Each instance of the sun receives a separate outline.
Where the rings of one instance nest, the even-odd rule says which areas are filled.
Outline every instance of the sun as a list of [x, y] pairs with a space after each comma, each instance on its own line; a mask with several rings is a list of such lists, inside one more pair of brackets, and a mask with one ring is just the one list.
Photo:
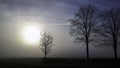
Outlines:
[[23, 34], [25, 41], [26, 42], [30, 44], [34, 44], [39, 42], [40, 36], [41, 31], [40, 28], [39, 28], [36, 26], [26, 26], [24, 29]]

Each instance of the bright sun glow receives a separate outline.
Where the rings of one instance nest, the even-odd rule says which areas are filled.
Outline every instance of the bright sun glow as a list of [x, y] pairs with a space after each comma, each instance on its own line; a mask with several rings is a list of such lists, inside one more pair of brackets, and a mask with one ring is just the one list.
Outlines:
[[41, 29], [36, 26], [28, 26], [26, 27], [25, 27], [23, 32], [24, 38], [27, 43], [34, 44], [39, 42], [40, 36], [40, 34], [41, 30], [40, 32]]

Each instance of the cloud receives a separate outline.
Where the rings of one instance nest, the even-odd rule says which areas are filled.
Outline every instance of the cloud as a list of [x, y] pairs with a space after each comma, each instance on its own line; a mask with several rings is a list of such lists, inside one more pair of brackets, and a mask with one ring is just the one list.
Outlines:
[[1, 7], [0, 13], [1, 17], [0, 15], [0, 23], [9, 23], [7, 22], [12, 23], [10, 22], [15, 23], [19, 22], [21, 21], [19, 20], [23, 20], [21, 22], [23, 21], [28, 21], [28, 22], [32, 20], [32, 21], [45, 23], [47, 24], [56, 23], [60, 24], [60, 23], [62, 24], [66, 22], [66, 18], [67, 19], [72, 15], [69, 13], [74, 12], [75, 7], [74, 9], [73, 7], [75, 6], [69, 4], [68, 0], [65, 1], [61, 0], [63, 1], [55, 0], [0, 0], [0, 9]]
[[119, 8], [120, 0], [91, 0], [89, 1], [101, 8]]
[[119, 3], [119, 1], [115, 0], [116, 1], [110, 0], [111, 1], [107, 0], [106, 1], [102, 0], [0, 0], [0, 16], [1, 14], [0, 19], [0, 23], [16, 22], [20, 22], [21, 18], [24, 21], [28, 21], [28, 22], [32, 20], [36, 22], [40, 22], [48, 24], [49, 24], [53, 23], [52, 24], [56, 23], [61, 24], [66, 24], [66, 21], [72, 17], [73, 17], [74, 13], [78, 8], [81, 5], [85, 5], [91, 3], [97, 5], [99, 7], [116, 7]]

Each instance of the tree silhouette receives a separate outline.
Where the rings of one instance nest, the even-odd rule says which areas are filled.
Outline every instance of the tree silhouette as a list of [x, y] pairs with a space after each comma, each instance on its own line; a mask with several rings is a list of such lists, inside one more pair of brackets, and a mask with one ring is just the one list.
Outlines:
[[103, 11], [99, 13], [99, 18], [101, 22], [99, 34], [100, 34], [101, 37], [102, 35], [102, 40], [100, 41], [104, 44], [102, 45], [112, 46], [114, 50], [114, 55], [116, 60], [118, 58], [117, 55], [117, 47], [120, 43], [120, 9], [108, 9], [110, 10]]
[[92, 40], [93, 41], [92, 33], [94, 32], [94, 29], [96, 22], [97, 9], [96, 8], [94, 5], [86, 5], [88, 6], [80, 7], [79, 10], [75, 13], [75, 17], [72, 19], [70, 19], [71, 24], [70, 28], [70, 32], [71, 36], [74, 36], [75, 37], [75, 41], [81, 43], [79, 42], [84, 42], [86, 46], [86, 47], [87, 61], [89, 58], [89, 44]]
[[44, 54], [44, 58], [46, 59], [48, 54], [51, 52], [51, 46], [53, 46], [53, 38], [50, 34], [45, 32], [46, 33], [41, 34], [40, 43], [40, 48], [41, 50]]

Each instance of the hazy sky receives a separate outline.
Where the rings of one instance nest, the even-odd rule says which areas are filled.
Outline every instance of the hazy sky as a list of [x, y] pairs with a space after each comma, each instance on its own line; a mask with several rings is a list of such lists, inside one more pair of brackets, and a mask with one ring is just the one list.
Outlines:
[[[85, 50], [85, 46], [83, 45], [78, 44], [74, 44], [74, 40], [69, 34], [69, 23], [67, 20], [73, 17], [74, 17], [75, 10], [76, 12], [78, 8], [81, 5], [93, 4], [102, 9], [115, 8], [120, 8], [120, 0], [0, 0], [0, 57], [41, 57], [43, 56], [41, 50], [40, 52], [38, 44], [34, 44], [34, 46], [30, 44], [28, 44], [23, 41], [24, 39], [22, 36], [23, 27], [24, 27], [27, 25], [36, 25], [40, 26], [44, 29], [50, 31], [51, 33], [54, 37], [54, 42], [55, 46], [51, 49], [53, 49], [51, 54], [48, 55], [51, 57], [85, 57], [86, 53]], [[108, 57], [108, 56], [112, 57], [114, 56], [113, 52], [112, 47], [95, 47], [91, 45], [90, 48], [90, 56], [93, 57]], [[120, 50], [118, 50], [118, 55], [120, 55]]]

